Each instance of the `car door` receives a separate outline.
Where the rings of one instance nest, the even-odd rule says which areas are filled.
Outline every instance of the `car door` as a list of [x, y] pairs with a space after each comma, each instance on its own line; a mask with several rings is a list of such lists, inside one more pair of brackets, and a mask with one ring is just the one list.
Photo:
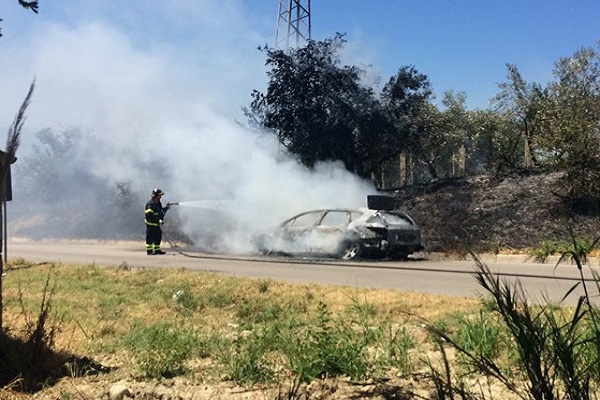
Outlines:
[[322, 219], [323, 210], [317, 210], [313, 211], [307, 212], [298, 215], [284, 223], [283, 227], [283, 237], [284, 241], [283, 245], [288, 253], [311, 253], [316, 244], [314, 238], [314, 233], [318, 225]]
[[312, 251], [316, 253], [331, 255], [336, 255], [340, 245], [346, 234], [347, 228], [350, 222], [350, 212], [346, 210], [325, 210], [319, 223], [316, 225], [312, 235], [311, 243], [313, 243]]

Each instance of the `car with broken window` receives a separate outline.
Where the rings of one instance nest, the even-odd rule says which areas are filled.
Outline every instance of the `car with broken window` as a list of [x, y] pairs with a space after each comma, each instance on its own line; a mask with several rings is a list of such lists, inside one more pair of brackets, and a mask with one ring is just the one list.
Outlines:
[[406, 259], [410, 255], [424, 249], [421, 240], [421, 229], [413, 219], [406, 213], [387, 208], [383, 209], [370, 207], [362, 208], [332, 208], [316, 209], [299, 213], [287, 219], [274, 229], [262, 233], [255, 238], [258, 249], [264, 254], [301, 255], [317, 257], [334, 257], [347, 260], [358, 258], [377, 258], [388, 257], [392, 259]]

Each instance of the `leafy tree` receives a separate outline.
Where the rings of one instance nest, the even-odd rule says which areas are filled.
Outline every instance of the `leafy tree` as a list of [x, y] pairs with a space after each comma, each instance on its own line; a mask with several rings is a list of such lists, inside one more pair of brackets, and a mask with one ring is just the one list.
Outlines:
[[446, 172], [450, 176], [465, 175], [473, 171], [478, 170], [479, 166], [470, 159], [469, 154], [475, 153], [476, 145], [475, 139], [477, 131], [474, 118], [475, 112], [471, 112], [467, 110], [466, 103], [467, 97], [465, 92], [459, 92], [449, 91], [444, 94], [442, 102], [445, 109], [442, 113], [442, 119], [445, 139], [443, 144], [453, 149], [450, 166], [451, 170]]
[[596, 210], [600, 210], [600, 130], [600, 55], [596, 49], [584, 48], [570, 56], [556, 61], [553, 73], [555, 79], [544, 88], [537, 83], [527, 83], [514, 65], [508, 65], [509, 72], [508, 81], [500, 85], [501, 91], [495, 98], [496, 108], [509, 122], [509, 126], [496, 130], [494, 148], [496, 162], [501, 161], [507, 166], [512, 163], [512, 167], [517, 167], [521, 163], [527, 167], [541, 167], [564, 171], [562, 190], [571, 201], [575, 201], [578, 205], [593, 206]]
[[403, 143], [398, 140], [397, 133], [392, 122], [388, 117], [383, 107], [379, 101], [373, 98], [369, 98], [361, 105], [359, 105], [359, 110], [362, 114], [358, 121], [358, 126], [356, 130], [357, 156], [360, 158], [356, 161], [361, 167], [361, 176], [370, 177], [380, 188], [382, 185], [382, 170], [384, 163], [397, 156], [403, 147]]
[[392, 128], [372, 90], [361, 85], [361, 70], [353, 66], [341, 66], [337, 52], [344, 42], [343, 35], [339, 34], [333, 38], [322, 41], [309, 41], [305, 47], [283, 50], [266, 49], [267, 53], [266, 65], [272, 67], [267, 73], [269, 79], [266, 94], [256, 90], [252, 94], [251, 113], [254, 117], [253, 125], [259, 124], [274, 132], [283, 146], [306, 166], [311, 167], [322, 161], [341, 161], [348, 170], [364, 177], [371, 177], [376, 174], [378, 161], [390, 152], [375, 153], [374, 148], [382, 149], [382, 138], [387, 137]]
[[465, 104], [467, 96], [463, 93], [446, 92], [442, 104], [446, 108], [442, 111], [429, 102], [416, 119], [423, 127], [421, 134], [413, 138], [411, 149], [416, 152], [419, 160], [425, 164], [430, 177], [434, 179], [459, 175], [464, 175], [466, 166], [465, 149], [470, 134], [471, 128], [469, 119]]
[[[37, 14], [38, 12], [39, 6], [38, 1], [31, 1], [17, 0], [20, 5], [26, 9], [28, 9]], [[0, 37], [2, 37], [2, 32], [0, 28]], [[0, 17], [0, 22], [4, 21]]]
[[[36, 226], [28, 234], [34, 237], [70, 237], [109, 238], [134, 237], [139, 233], [140, 221], [139, 206], [144, 200], [136, 196], [135, 185], [128, 181], [113, 182], [97, 173], [94, 160], [99, 160], [106, 156], [110, 150], [95, 135], [85, 132], [77, 127], [59, 131], [45, 129], [34, 134], [37, 140], [28, 155], [22, 158], [17, 175], [19, 184], [16, 188], [16, 196], [29, 199], [26, 206], [16, 207], [15, 212], [29, 214], [33, 213], [45, 216], [45, 222]], [[103, 202], [105, 210], [101, 212], [89, 205]]]
[[555, 65], [554, 74], [555, 80], [548, 87], [549, 99], [544, 110], [543, 139], [546, 161], [550, 166], [565, 171], [564, 188], [570, 197], [583, 199], [586, 203], [596, 203], [596, 209], [600, 206], [600, 148], [600, 54], [595, 49], [587, 48], [576, 52], [573, 56], [560, 59]]
[[517, 150], [523, 148], [522, 142], [518, 135], [514, 135], [513, 125], [512, 121], [504, 114], [489, 109], [470, 112], [470, 117], [473, 129], [469, 157], [469, 161], [472, 165], [470, 170], [481, 171], [490, 171], [495, 174], [501, 174], [515, 168], [513, 166], [522, 164], [522, 157], [523, 153]]
[[381, 97], [384, 108], [395, 129], [393, 148], [396, 153], [406, 150], [416, 156], [417, 160], [425, 165], [431, 178], [438, 179], [436, 164], [440, 155], [432, 153], [436, 140], [435, 135], [440, 132], [440, 122], [438, 109], [430, 101], [433, 95], [427, 76], [418, 72], [413, 66], [405, 66], [400, 68], [397, 74], [390, 78], [382, 90]]
[[[101, 148], [90, 134], [86, 134], [77, 128], [72, 128], [58, 132], [48, 128], [34, 134], [39, 143], [34, 144], [30, 155], [23, 160], [21, 182], [23, 195], [31, 199], [35, 199], [39, 202], [38, 206], [45, 205], [55, 210], [64, 207], [64, 211], [72, 209], [74, 202], [86, 204], [97, 196], [90, 192], [98, 185], [97, 179], [89, 168], [81, 168], [92, 153], [94, 148]], [[87, 187], [90, 193], [80, 193], [79, 188]], [[64, 199], [57, 206], [54, 201], [59, 198]], [[65, 193], [72, 193], [75, 195], [66, 197]]]
[[524, 79], [516, 66], [512, 64], [507, 64], [508, 73], [507, 80], [499, 85], [501, 91], [493, 100], [496, 106], [496, 111], [503, 113], [511, 120], [514, 126], [514, 131], [505, 133], [511, 135], [504, 138], [506, 154], [502, 154], [500, 158], [506, 161], [513, 161], [521, 160], [519, 153], [523, 154], [523, 165], [514, 164], [509, 166], [513, 168], [528, 168], [540, 166], [537, 155], [538, 149], [537, 145], [540, 141], [541, 110], [547, 97], [545, 90], [538, 83], [529, 83]]

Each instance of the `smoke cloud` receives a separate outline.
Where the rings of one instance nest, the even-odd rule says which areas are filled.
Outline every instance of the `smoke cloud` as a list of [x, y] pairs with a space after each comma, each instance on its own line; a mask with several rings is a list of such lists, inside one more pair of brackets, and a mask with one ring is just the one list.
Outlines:
[[[100, 181], [111, 187], [123, 182], [131, 183], [134, 197], [140, 201], [139, 214], [140, 233], [143, 229], [143, 206], [155, 186], [166, 192], [163, 201], [197, 202], [208, 201], [227, 201], [228, 206], [219, 211], [183, 204], [168, 212], [184, 231], [200, 245], [227, 251], [248, 251], [251, 234], [298, 212], [321, 207], [366, 206], [366, 195], [375, 191], [371, 184], [357, 178], [335, 163], [325, 163], [310, 171], [283, 154], [273, 135], [254, 133], [244, 128], [241, 107], [249, 105], [251, 89], [265, 90], [265, 54], [255, 49], [271, 40], [250, 26], [243, 7], [236, 1], [195, 2], [191, 15], [185, 14], [181, 1], [168, 6], [152, 2], [133, 2], [148, 5], [140, 17], [160, 16], [165, 24], [178, 23], [178, 30], [167, 32], [155, 26], [159, 18], [140, 29], [133, 14], [103, 17], [110, 9], [110, 2], [101, 2], [70, 25], [50, 20], [37, 21], [31, 34], [21, 39], [10, 35], [10, 18], [21, 19], [17, 15], [6, 17], [3, 41], [14, 41], [0, 48], [0, 73], [3, 77], [0, 113], [0, 123], [10, 123], [32, 79], [36, 78], [36, 90], [30, 108], [18, 161], [13, 168], [13, 189], [18, 194], [26, 183], [24, 165], [35, 163], [31, 158], [36, 144], [34, 133], [49, 128], [55, 132], [75, 128], [79, 134], [80, 152], [68, 156], [69, 162], [61, 164], [57, 173], [70, 178], [70, 192], [56, 199], [57, 203], [67, 202], [69, 196], [80, 197], [68, 200], [69, 216], [93, 207], [102, 214], [110, 202], [102, 193], [96, 193], [90, 186]], [[34, 197], [14, 198], [10, 207], [25, 208], [32, 218], [37, 208]], [[185, 36], [200, 23], [207, 25], [200, 30], [202, 36]], [[126, 29], [110, 22], [115, 19], [130, 21]], [[223, 17], [224, 7], [228, 13], [228, 20]]]

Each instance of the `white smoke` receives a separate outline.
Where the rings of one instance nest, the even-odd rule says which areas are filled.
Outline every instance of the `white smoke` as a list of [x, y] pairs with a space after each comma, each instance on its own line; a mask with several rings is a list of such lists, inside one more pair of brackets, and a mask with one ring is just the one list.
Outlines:
[[[271, 40], [250, 27], [247, 16], [237, 1], [191, 1], [193, 19], [183, 11], [182, 2], [170, 8], [162, 3], [133, 1], [130, 7], [140, 6], [142, 17], [154, 14], [172, 24], [180, 21], [179, 30], [160, 36], [164, 31], [155, 26], [160, 20], [147, 21], [146, 31], [118, 28], [111, 22], [113, 18], [126, 19], [127, 15], [102, 17], [112, 2], [94, 2], [96, 7], [72, 24], [51, 22], [49, 18], [35, 21], [35, 29], [22, 37], [11, 36], [9, 17], [3, 27], [7, 47], [0, 46], [1, 103], [0, 122], [9, 124], [35, 75], [36, 89], [28, 114], [20, 155], [28, 155], [32, 133], [47, 128], [55, 130], [77, 127], [91, 135], [94, 145], [76, 165], [109, 182], [133, 182], [137, 196], [146, 200], [155, 186], [165, 191], [164, 201], [229, 201], [236, 206], [219, 213], [182, 205], [170, 212], [179, 216], [184, 230], [200, 242], [210, 237], [211, 246], [230, 251], [242, 251], [248, 248], [248, 239], [254, 231], [272, 225], [297, 212], [318, 207], [365, 206], [367, 194], [374, 193], [374, 188], [334, 163], [321, 164], [313, 171], [305, 169], [292, 159], [284, 157], [273, 136], [250, 133], [236, 121], [245, 121], [240, 108], [248, 105], [252, 89], [265, 90], [265, 54], [255, 49]], [[184, 36], [200, 23], [207, 24], [200, 30], [202, 37]], [[78, 193], [76, 185], [90, 183], [73, 181], [73, 193]], [[36, 199], [14, 199], [22, 204]], [[138, 23], [131, 13], [131, 24]], [[17, 162], [14, 175], [20, 174]]]

